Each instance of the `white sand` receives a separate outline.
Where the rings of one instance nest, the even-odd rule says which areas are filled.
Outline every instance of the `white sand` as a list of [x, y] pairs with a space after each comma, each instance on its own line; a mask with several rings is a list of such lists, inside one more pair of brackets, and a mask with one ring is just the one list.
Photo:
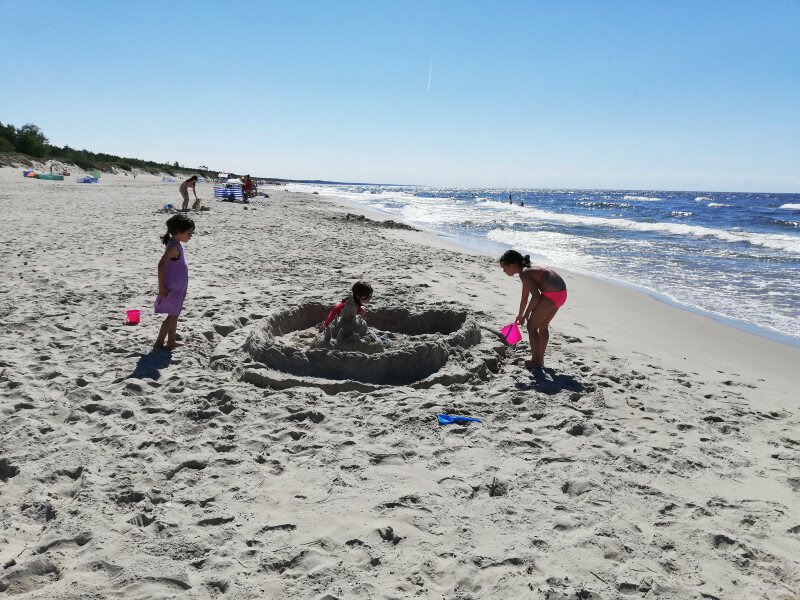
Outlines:
[[[449, 362], [447, 369], [493, 359], [500, 372], [475, 370], [470, 381], [425, 387], [377, 386], [374, 391], [327, 394], [318, 387], [262, 388], [240, 379], [247, 370], [265, 372], [242, 351], [242, 344], [271, 316], [306, 302], [336, 303], [359, 278], [370, 279], [376, 289], [371, 311], [401, 306], [417, 312], [457, 302], [480, 323], [496, 329], [511, 320], [519, 303], [519, 281], [504, 276], [492, 258], [458, 250], [430, 235], [341, 220], [347, 211], [313, 196], [268, 189], [271, 197], [250, 207], [207, 201], [211, 212], [193, 213], [198, 231], [186, 248], [191, 288], [178, 328], [188, 345], [172, 354], [148, 354], [160, 323], [151, 310], [166, 215], [156, 211], [166, 202], [179, 203], [178, 187], [151, 176], [106, 176], [98, 186], [59, 182], [23, 180], [20, 169], [2, 168], [0, 183], [0, 590], [31, 597], [264, 598], [742, 598], [797, 599], [800, 586], [800, 445], [797, 380], [800, 351], [656, 302], [645, 295], [565, 272], [571, 298], [554, 320], [547, 363], [556, 370], [540, 381], [515, 364], [527, 351], [521, 344], [505, 357], [491, 334]], [[437, 412], [479, 416], [483, 424], [441, 426], [434, 419]], [[125, 308], [142, 308], [142, 324], [133, 328], [122, 325]], [[198, 195], [211, 198], [210, 185], [199, 185]], [[284, 341], [298, 344], [296, 331]]]

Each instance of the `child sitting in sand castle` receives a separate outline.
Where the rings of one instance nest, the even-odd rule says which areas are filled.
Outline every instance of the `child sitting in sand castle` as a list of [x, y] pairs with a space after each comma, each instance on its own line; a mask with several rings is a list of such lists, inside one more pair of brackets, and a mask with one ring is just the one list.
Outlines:
[[544, 356], [549, 337], [548, 325], [560, 307], [566, 302], [567, 294], [565, 282], [555, 271], [548, 267], [531, 266], [530, 256], [522, 256], [518, 251], [508, 250], [500, 257], [499, 262], [504, 272], [510, 276], [518, 275], [523, 282], [522, 296], [516, 322], [521, 326], [526, 320], [533, 360], [525, 362], [526, 366], [540, 369], [544, 367]]
[[154, 305], [155, 313], [168, 315], [162, 324], [153, 350], [165, 349], [170, 350], [181, 345], [177, 340], [176, 330], [178, 317], [181, 312], [188, 287], [188, 269], [182, 245], [191, 239], [195, 229], [195, 224], [189, 217], [183, 214], [177, 214], [166, 220], [167, 232], [161, 239], [166, 246], [164, 254], [158, 264], [158, 284], [159, 290]]
[[367, 281], [358, 281], [352, 287], [352, 293], [346, 297], [332, 308], [324, 322], [319, 325], [318, 330], [325, 332], [311, 346], [318, 348], [334, 348], [347, 351], [357, 351], [369, 353], [383, 351], [383, 346], [378, 338], [369, 328], [365, 321], [359, 317], [365, 313], [364, 306], [372, 299], [373, 287]]
[[368, 303], [372, 298], [373, 290], [372, 286], [366, 281], [358, 281], [353, 285], [351, 294], [346, 297], [332, 308], [324, 322], [319, 327], [320, 330], [327, 329], [337, 316], [342, 315], [342, 319], [347, 319], [351, 321], [358, 315], [363, 315], [365, 311], [364, 305]]

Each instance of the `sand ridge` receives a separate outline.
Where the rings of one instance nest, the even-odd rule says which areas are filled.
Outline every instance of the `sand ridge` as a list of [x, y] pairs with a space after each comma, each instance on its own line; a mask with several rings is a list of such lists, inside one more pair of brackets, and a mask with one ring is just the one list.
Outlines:
[[[690, 336], [683, 352], [663, 353], [672, 342], [667, 329], [690, 329], [695, 316], [648, 323], [660, 310], [622, 290], [632, 312], [620, 318], [606, 300], [619, 293], [569, 274], [570, 301], [554, 321], [547, 375], [539, 378], [516, 365], [526, 348], [511, 348], [483, 378], [420, 389], [404, 385], [329, 393], [317, 387], [263, 388], [241, 379], [243, 355], [226, 369], [211, 366], [233, 356], [260, 322], [309, 298], [333, 305], [357, 279], [369, 279], [376, 291], [369, 309], [459, 302], [482, 323], [506, 324], [518, 301], [518, 282], [501, 275], [492, 258], [430, 245], [424, 233], [378, 227], [342, 217], [352, 211], [279, 189], [251, 206], [209, 202], [210, 212], [192, 213], [198, 233], [186, 247], [190, 273], [189, 296], [177, 330], [188, 344], [175, 353], [148, 354], [160, 322], [151, 313], [164, 216], [157, 209], [177, 196], [177, 188], [146, 178], [109, 177], [96, 186], [25, 180], [13, 169], [0, 169], [0, 268], [3, 276], [0, 291], [0, 587], [29, 597], [274, 598], [540, 597], [545, 598], [795, 598], [800, 582], [800, 445], [796, 396], [790, 373], [749, 372], [739, 350], [695, 358]], [[628, 318], [646, 324], [645, 333], [665, 330], [658, 339], [618, 340], [601, 324]], [[798, 352], [781, 344], [753, 342], [758, 362], [792, 363]], [[434, 416], [441, 412], [481, 417], [481, 424], [438, 426]], [[705, 323], [696, 347], [738, 336]], [[143, 309], [141, 326], [123, 326], [125, 308]], [[208, 199], [211, 186], [198, 186], [198, 195]]]

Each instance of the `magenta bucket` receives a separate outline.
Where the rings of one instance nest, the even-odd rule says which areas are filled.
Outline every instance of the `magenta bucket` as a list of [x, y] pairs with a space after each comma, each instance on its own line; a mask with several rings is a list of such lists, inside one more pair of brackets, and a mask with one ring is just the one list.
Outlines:
[[516, 323], [512, 323], [502, 328], [500, 331], [503, 337], [509, 345], [513, 345], [519, 342], [522, 338], [521, 334], [518, 327]]
[[131, 309], [126, 311], [126, 318], [125, 323], [128, 325], [137, 325], [140, 321], [140, 310]]

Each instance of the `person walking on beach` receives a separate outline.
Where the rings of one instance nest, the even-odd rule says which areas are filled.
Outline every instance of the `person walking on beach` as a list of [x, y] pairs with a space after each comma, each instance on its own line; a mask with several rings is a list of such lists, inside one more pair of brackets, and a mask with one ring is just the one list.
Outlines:
[[559, 274], [548, 267], [531, 266], [530, 256], [522, 256], [518, 251], [508, 250], [500, 257], [499, 262], [504, 272], [510, 276], [518, 275], [523, 283], [522, 295], [516, 321], [520, 326], [527, 321], [532, 360], [526, 362], [526, 366], [538, 369], [544, 368], [544, 356], [549, 337], [549, 324], [561, 306], [566, 302], [567, 296], [566, 284]]
[[161, 326], [157, 339], [154, 345], [154, 350], [171, 350], [181, 345], [177, 340], [176, 330], [178, 318], [182, 309], [188, 287], [188, 269], [182, 244], [187, 242], [191, 239], [195, 229], [195, 224], [187, 215], [179, 214], [173, 216], [166, 221], [167, 233], [161, 238], [166, 247], [164, 253], [158, 264], [158, 294], [155, 300], [154, 309], [155, 313], [167, 315]]
[[182, 208], [183, 211], [188, 211], [189, 200], [189, 196], [188, 189], [191, 188], [194, 194], [195, 200], [199, 201], [197, 196], [195, 187], [198, 180], [198, 175], [193, 175], [182, 183], [179, 188], [180, 193], [183, 199]]

